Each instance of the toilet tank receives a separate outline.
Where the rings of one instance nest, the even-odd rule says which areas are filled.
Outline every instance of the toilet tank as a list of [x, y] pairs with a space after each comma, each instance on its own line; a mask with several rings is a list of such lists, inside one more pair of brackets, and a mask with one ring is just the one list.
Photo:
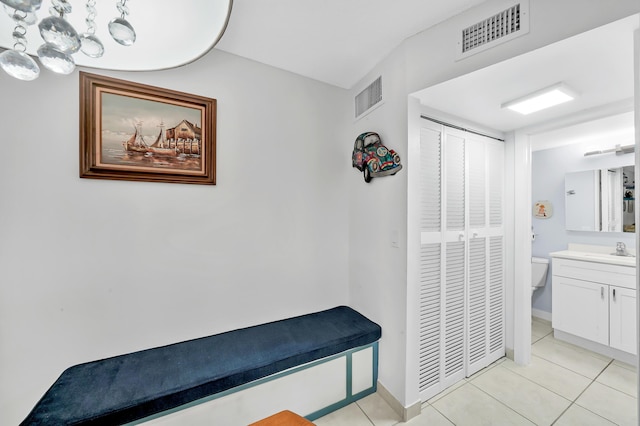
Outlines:
[[543, 287], [546, 283], [547, 271], [548, 273], [549, 260], [545, 258], [533, 257], [531, 258], [532, 266], [531, 268], [532, 272], [532, 287]]

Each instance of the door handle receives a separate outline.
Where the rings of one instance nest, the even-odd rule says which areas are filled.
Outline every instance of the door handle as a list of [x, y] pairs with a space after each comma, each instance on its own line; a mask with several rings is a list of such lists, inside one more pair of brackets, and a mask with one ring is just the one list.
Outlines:
[[615, 302], [616, 296], [616, 291], [614, 287], [613, 292], [613, 299]]
[[601, 298], [604, 298], [604, 287], [601, 286]]

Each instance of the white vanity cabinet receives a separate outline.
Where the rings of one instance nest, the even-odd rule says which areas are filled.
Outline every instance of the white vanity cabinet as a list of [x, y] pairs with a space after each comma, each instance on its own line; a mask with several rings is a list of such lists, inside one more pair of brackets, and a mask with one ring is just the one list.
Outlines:
[[[552, 323], [556, 337], [573, 343], [582, 345], [610, 356], [621, 358], [617, 351], [621, 351], [636, 355], [636, 277], [635, 265], [605, 263], [596, 255], [591, 261], [587, 255], [582, 256], [586, 260], [577, 260], [580, 256], [572, 258], [558, 257], [558, 253], [552, 253], [553, 258], [552, 269]], [[583, 343], [596, 343], [593, 346]]]
[[553, 306], [553, 328], [605, 345], [609, 345], [609, 290], [607, 285], [553, 275], [553, 294], [552, 298]]
[[631, 353], [636, 354], [636, 323], [636, 290], [614, 286], [610, 286], [609, 302], [610, 312], [610, 325], [609, 344], [611, 347]]

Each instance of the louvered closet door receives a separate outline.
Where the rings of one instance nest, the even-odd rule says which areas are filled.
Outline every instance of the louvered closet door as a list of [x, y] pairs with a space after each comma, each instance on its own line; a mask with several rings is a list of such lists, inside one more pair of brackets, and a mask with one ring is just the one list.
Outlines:
[[465, 237], [466, 223], [466, 194], [465, 187], [466, 175], [465, 171], [466, 157], [465, 153], [466, 145], [464, 137], [445, 127], [443, 135], [443, 173], [444, 179], [443, 186], [446, 195], [443, 206], [444, 222], [443, 240], [444, 244], [444, 266], [442, 306], [443, 335], [441, 341], [444, 349], [443, 358], [443, 371], [441, 385], [447, 387], [457, 382], [465, 377], [465, 346], [466, 336], [465, 325], [466, 274], [466, 262], [467, 242]]
[[419, 384], [421, 395], [425, 399], [450, 385], [464, 378], [465, 360], [465, 284], [466, 278], [465, 203], [465, 142], [463, 138], [442, 133], [442, 126], [425, 126], [421, 131], [421, 229], [420, 290], [420, 361]]
[[420, 161], [421, 166], [420, 181], [420, 220], [421, 240], [419, 282], [420, 280], [419, 355], [419, 390], [423, 399], [436, 394], [441, 389], [442, 327], [442, 285], [443, 279], [442, 204], [442, 181], [441, 177], [442, 167], [442, 144], [440, 128], [425, 128], [421, 129]]
[[421, 398], [425, 400], [504, 355], [503, 229], [502, 225], [503, 185], [503, 144], [483, 138], [472, 138], [466, 133], [425, 121], [421, 130], [420, 151], [420, 191], [421, 220], [420, 281], [419, 387]]
[[468, 183], [467, 194], [469, 201], [468, 224], [468, 264], [467, 333], [467, 344], [468, 351], [465, 370], [468, 377], [502, 356], [504, 352], [504, 302], [503, 249], [504, 235], [502, 223], [503, 197], [503, 146], [501, 142], [477, 136], [467, 136]]
[[487, 289], [488, 299], [487, 319], [488, 323], [488, 355], [487, 364], [494, 362], [505, 355], [505, 258], [504, 201], [504, 143], [499, 141], [486, 140], [487, 160], [489, 181], [487, 185], [488, 193], [488, 228], [487, 232], [488, 240], [488, 268], [487, 275], [488, 285]]

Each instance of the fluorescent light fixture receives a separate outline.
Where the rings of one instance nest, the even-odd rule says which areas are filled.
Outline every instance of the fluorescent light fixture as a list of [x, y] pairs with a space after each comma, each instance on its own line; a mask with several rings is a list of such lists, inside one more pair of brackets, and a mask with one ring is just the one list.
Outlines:
[[576, 98], [578, 94], [562, 83], [558, 83], [522, 97], [502, 104], [501, 108], [507, 108], [525, 115], [563, 103], [567, 102]]
[[635, 146], [634, 144], [623, 146], [618, 144], [613, 148], [593, 151], [587, 152], [583, 155], [586, 156], [596, 155], [614, 152], [618, 155], [621, 155], [635, 152]]

